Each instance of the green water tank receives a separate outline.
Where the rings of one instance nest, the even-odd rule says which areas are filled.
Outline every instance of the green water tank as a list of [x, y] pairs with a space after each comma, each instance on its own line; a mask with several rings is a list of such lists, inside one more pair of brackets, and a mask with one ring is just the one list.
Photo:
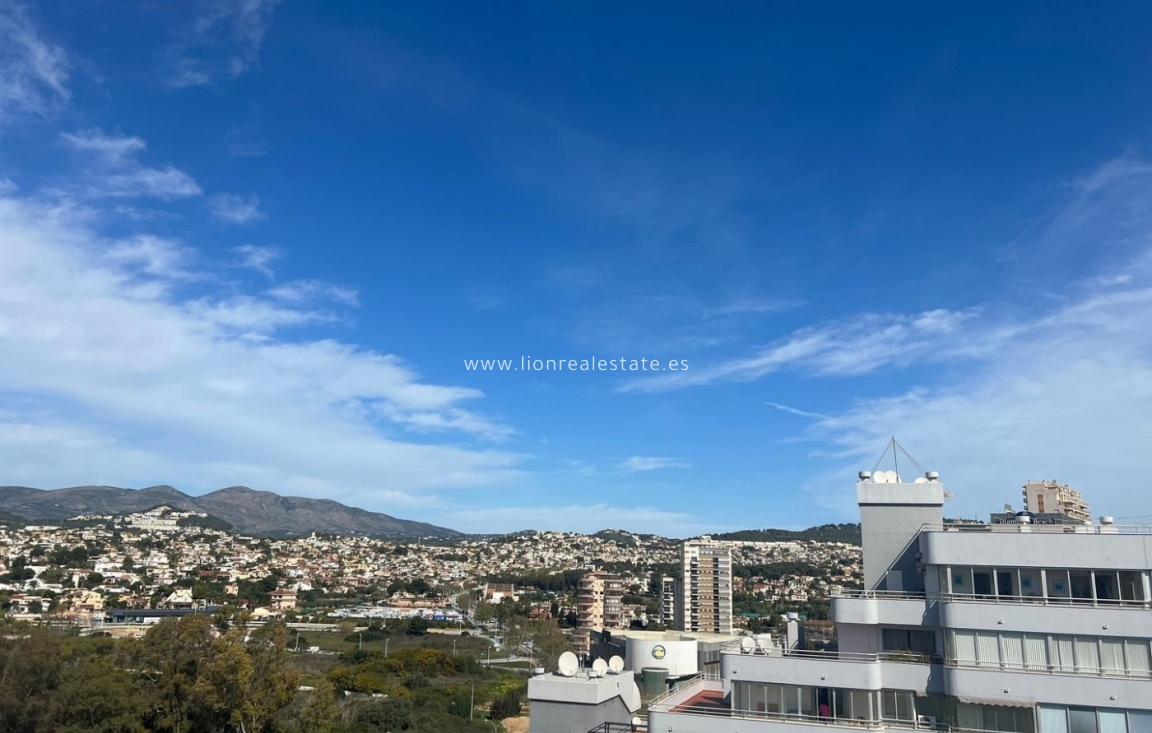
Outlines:
[[667, 690], [668, 669], [661, 667], [646, 667], [641, 669], [641, 690], [644, 697], [651, 697], [662, 694]]

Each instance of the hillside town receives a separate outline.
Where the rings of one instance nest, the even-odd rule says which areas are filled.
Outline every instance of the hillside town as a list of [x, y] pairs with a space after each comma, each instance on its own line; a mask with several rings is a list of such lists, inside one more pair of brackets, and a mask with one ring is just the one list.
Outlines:
[[[574, 625], [581, 575], [605, 568], [618, 575], [623, 603], [622, 627], [660, 625], [660, 578], [673, 572], [680, 559], [681, 542], [657, 536], [607, 530], [592, 536], [566, 532], [528, 532], [430, 543], [317, 534], [299, 538], [261, 538], [235, 534], [203, 514], [158, 507], [149, 511], [122, 516], [86, 515], [52, 525], [0, 526], [0, 602], [9, 617], [28, 619], [53, 619], [81, 625], [149, 618], [148, 613], [124, 614], [124, 610], [167, 612], [229, 607], [246, 610], [258, 617], [314, 618], [423, 616], [458, 622], [472, 614], [483, 620], [486, 607], [512, 601], [533, 618], [555, 616]], [[746, 609], [741, 621], [759, 616], [753, 609], [777, 602], [812, 603], [815, 609], [844, 588], [857, 587], [861, 577], [860, 546], [842, 542], [788, 541], [717, 541], [730, 550], [737, 610]]]

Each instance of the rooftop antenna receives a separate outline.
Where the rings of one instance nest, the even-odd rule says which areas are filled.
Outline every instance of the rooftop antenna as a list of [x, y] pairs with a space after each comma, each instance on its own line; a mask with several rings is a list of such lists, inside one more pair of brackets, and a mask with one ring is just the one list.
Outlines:
[[909, 462], [917, 468], [922, 476], [926, 476], [928, 473], [911, 455], [906, 449], [898, 443], [895, 437], [892, 437], [874, 466], [872, 472], [875, 474], [890, 452], [893, 463], [895, 478], [889, 477], [889, 483], [895, 483], [900, 481], [899, 476], [899, 467], [898, 462], [901, 455]]

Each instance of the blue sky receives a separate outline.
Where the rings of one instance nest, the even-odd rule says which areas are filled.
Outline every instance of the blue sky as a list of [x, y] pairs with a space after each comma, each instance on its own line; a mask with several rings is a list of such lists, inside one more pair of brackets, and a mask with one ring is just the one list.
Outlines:
[[[0, 483], [38, 486], [170, 484], [194, 494], [234, 484], [320, 497], [472, 531], [625, 528], [668, 535], [855, 520], [854, 481], [894, 435], [954, 493], [949, 512], [972, 517], [1017, 502], [1025, 479], [1056, 478], [1082, 489], [1097, 512], [1132, 518], [1152, 514], [1145, 488], [1152, 466], [1152, 220], [1152, 5], [1031, 3], [926, 7], [920, 3], [575, 4], [329, 3], [283, 0], [0, 3]], [[472, 372], [465, 359], [686, 359], [678, 372]]]

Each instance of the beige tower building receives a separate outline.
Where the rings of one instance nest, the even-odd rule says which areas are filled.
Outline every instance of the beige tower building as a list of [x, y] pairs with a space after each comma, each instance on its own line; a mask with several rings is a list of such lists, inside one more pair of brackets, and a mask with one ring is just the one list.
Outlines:
[[1091, 524], [1092, 520], [1090, 509], [1080, 493], [1066, 485], [1060, 484], [1052, 480], [1030, 481], [1023, 486], [1023, 494], [1026, 510], [1035, 514], [1061, 514], [1085, 524]]
[[732, 568], [731, 551], [729, 547], [705, 537], [700, 540], [685, 542], [682, 549], [682, 575], [679, 601], [676, 608], [677, 628], [688, 631], [730, 634], [733, 627], [732, 586]]
[[578, 653], [588, 653], [590, 646], [590, 630], [595, 629], [616, 629], [621, 628], [623, 613], [623, 583], [618, 575], [602, 571], [594, 571], [584, 576], [580, 581], [577, 604], [577, 627], [573, 637], [573, 645]]

